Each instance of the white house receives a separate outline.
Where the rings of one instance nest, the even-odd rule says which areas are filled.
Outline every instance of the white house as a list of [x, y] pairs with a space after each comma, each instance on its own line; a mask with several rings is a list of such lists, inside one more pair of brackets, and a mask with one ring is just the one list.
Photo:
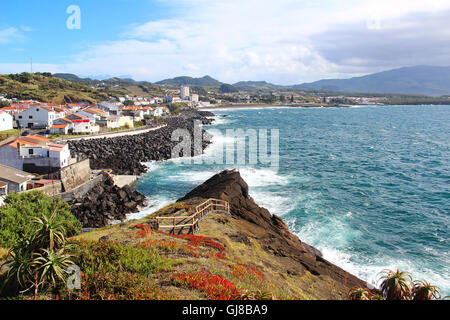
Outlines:
[[50, 129], [50, 134], [58, 134], [65, 135], [69, 134], [69, 130], [72, 128], [72, 124], [67, 123], [64, 123], [60, 124], [53, 124], [53, 125]]
[[199, 101], [199, 95], [197, 94], [192, 94], [190, 97], [190, 101], [196, 103], [200, 102]]
[[180, 98], [181, 97], [168, 95], [164, 97], [164, 103], [175, 103], [182, 102], [182, 99]]
[[0, 131], [4, 131], [13, 129], [13, 116], [6, 112], [0, 111]]
[[15, 115], [15, 120], [17, 121], [21, 128], [32, 128], [34, 127], [49, 128], [53, 125], [53, 121], [58, 118], [57, 113], [50, 108], [45, 106], [30, 106], [28, 109]]
[[28, 185], [35, 176], [29, 173], [21, 171], [11, 167], [5, 166], [0, 164], [0, 195], [7, 195], [8, 193], [25, 191], [28, 189]]
[[70, 152], [68, 144], [55, 144], [52, 140], [39, 136], [30, 135], [25, 137], [20, 137], [11, 142], [0, 146], [0, 164], [15, 168], [19, 170], [23, 170], [34, 173], [45, 174], [57, 171], [62, 168], [68, 166], [70, 161]]
[[97, 133], [100, 131], [100, 127], [94, 123], [88, 120], [77, 120], [73, 121], [73, 133], [89, 133], [87, 134]]

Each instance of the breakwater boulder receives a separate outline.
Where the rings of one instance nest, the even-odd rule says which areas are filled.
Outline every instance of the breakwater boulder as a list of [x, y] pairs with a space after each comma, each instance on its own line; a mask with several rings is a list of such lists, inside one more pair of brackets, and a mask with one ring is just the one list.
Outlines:
[[117, 187], [114, 183], [113, 179], [107, 174], [103, 174], [103, 178], [86, 194], [81, 198], [77, 198], [70, 202], [71, 206], [71, 210], [78, 220], [82, 222], [84, 228], [95, 228], [107, 226], [114, 220], [126, 220], [126, 214], [138, 212], [140, 206], [144, 206], [145, 196], [127, 185], [122, 188]]
[[[69, 146], [73, 157], [78, 156], [90, 158], [91, 169], [112, 169], [114, 174], [129, 175], [139, 175], [147, 171], [147, 167], [141, 163], [146, 162], [167, 160], [172, 157], [172, 150], [179, 142], [172, 141], [172, 133], [178, 129], [184, 129], [188, 130], [192, 138], [194, 137], [194, 121], [198, 120], [205, 124], [209, 124], [214, 120], [206, 117], [213, 117], [212, 113], [201, 112], [193, 110], [184, 112], [180, 116], [164, 118], [164, 123], [166, 126], [157, 130], [135, 135], [128, 135], [111, 138], [107, 138], [87, 140], [70, 141]], [[201, 150], [195, 150], [195, 145], [192, 140], [192, 147], [191, 154], [199, 155], [210, 144], [206, 131], [203, 130], [204, 139], [202, 141]]]

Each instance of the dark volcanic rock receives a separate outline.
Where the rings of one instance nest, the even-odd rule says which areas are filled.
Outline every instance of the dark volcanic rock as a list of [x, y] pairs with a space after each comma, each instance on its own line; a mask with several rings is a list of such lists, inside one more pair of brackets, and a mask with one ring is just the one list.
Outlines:
[[128, 186], [121, 188], [115, 186], [112, 178], [105, 173], [101, 182], [94, 187], [85, 195], [80, 199], [75, 199], [71, 204], [71, 210], [78, 220], [82, 222], [84, 228], [96, 228], [106, 226], [115, 220], [122, 220], [126, 219], [126, 214], [138, 212], [138, 207], [143, 205], [145, 201], [145, 197], [137, 191], [133, 190]]
[[[205, 199], [214, 198], [229, 201], [232, 216], [236, 219], [241, 219], [250, 223], [242, 223], [243, 227], [240, 231], [258, 240], [262, 247], [267, 251], [280, 258], [283, 264], [287, 266], [291, 272], [302, 273], [302, 267], [317, 276], [327, 276], [348, 286], [366, 286], [366, 283], [324, 259], [319, 250], [303, 242], [295, 235], [290, 232], [286, 224], [277, 216], [272, 214], [266, 209], [258, 206], [250, 196], [248, 186], [237, 171], [231, 170], [225, 170], [211, 178], [190, 192], [184, 197], [178, 200], [190, 203], [198, 203]], [[232, 239], [238, 241], [245, 241], [243, 236], [230, 235]]]
[[[198, 120], [205, 124], [210, 124], [213, 120], [207, 117], [215, 116], [212, 113], [193, 110], [183, 112], [178, 116], [165, 118], [163, 123], [167, 126], [157, 130], [137, 135], [98, 139], [86, 140], [70, 141], [69, 144], [72, 156], [80, 155], [90, 158], [91, 169], [112, 169], [115, 174], [130, 175], [139, 175], [147, 171], [147, 167], [141, 163], [145, 162], [167, 160], [172, 157], [172, 149], [179, 143], [171, 140], [173, 132], [178, 129], [185, 129], [189, 131], [193, 140], [194, 134], [194, 121]], [[201, 150], [194, 150], [195, 145], [192, 141], [191, 155], [200, 155], [210, 142], [208, 134], [203, 129], [203, 134], [204, 138], [201, 146]]]

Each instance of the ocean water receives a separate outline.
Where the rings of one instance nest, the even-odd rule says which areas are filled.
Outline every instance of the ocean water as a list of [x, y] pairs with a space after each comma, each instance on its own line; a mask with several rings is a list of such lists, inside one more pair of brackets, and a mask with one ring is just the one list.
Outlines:
[[258, 204], [267, 208], [272, 213], [281, 216], [295, 234], [302, 240], [320, 249], [325, 258], [372, 284], [376, 284], [377, 275], [384, 268], [398, 268], [411, 272], [414, 279], [425, 279], [441, 288], [443, 295], [450, 295], [450, 257], [449, 253], [450, 223], [450, 106], [390, 106], [376, 107], [365, 106], [350, 108], [276, 108], [264, 109], [214, 110], [216, 114], [229, 116], [204, 129], [217, 129], [225, 134], [225, 129], [279, 129], [279, 170], [263, 164], [199, 164], [219, 155], [227, 147], [233, 146], [236, 139], [216, 136], [204, 155], [193, 159], [196, 163], [184, 163], [180, 159], [148, 164], [150, 171], [139, 180], [137, 188], [147, 196], [152, 207], [132, 216], [137, 219], [175, 200], [223, 169], [238, 168], [250, 187], [250, 194]]

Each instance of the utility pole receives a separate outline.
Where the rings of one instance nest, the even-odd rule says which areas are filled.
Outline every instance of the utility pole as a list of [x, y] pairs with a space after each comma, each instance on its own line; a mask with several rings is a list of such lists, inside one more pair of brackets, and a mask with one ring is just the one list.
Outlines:
[[33, 72], [33, 65], [32, 56], [30, 59], [31, 71], [32, 74]]

